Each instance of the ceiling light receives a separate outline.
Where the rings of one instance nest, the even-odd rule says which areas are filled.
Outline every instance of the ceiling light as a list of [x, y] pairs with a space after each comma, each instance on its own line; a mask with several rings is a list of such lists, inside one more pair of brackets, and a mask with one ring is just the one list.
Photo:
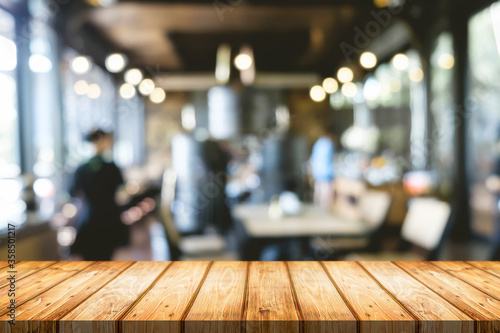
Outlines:
[[119, 90], [119, 92], [120, 96], [124, 99], [129, 99], [133, 98], [136, 94], [136, 90], [134, 86], [132, 84], [128, 83], [123, 83], [125, 84], [122, 84]]
[[371, 52], [364, 52], [360, 57], [360, 65], [366, 69], [370, 69], [374, 68], [377, 64], [377, 58], [375, 54]]
[[90, 69], [91, 67], [91, 63], [88, 57], [83, 56], [79, 56], [75, 58], [74, 58], [71, 63], [71, 69], [74, 73], [79, 74], [83, 74], [87, 73]]
[[351, 82], [352, 81], [354, 76], [352, 71], [351, 69], [346, 67], [343, 67], [339, 69], [337, 75], [338, 80], [343, 83]]
[[441, 54], [438, 59], [438, 64], [441, 68], [445, 69], [449, 69], [453, 68], [455, 61], [454, 57], [450, 54]]
[[216, 69], [215, 74], [217, 83], [222, 84], [226, 84], [228, 81], [230, 76], [231, 50], [230, 46], [227, 44], [223, 44], [218, 47], [217, 51], [216, 60]]
[[139, 90], [141, 94], [146, 96], [151, 94], [154, 90], [155, 88], [155, 84], [153, 80], [149, 79], [144, 79], [139, 85]]
[[310, 96], [312, 100], [316, 102], [320, 102], [324, 100], [326, 97], [326, 93], [322, 86], [318, 85], [314, 85], [310, 90]]
[[125, 82], [126, 82], [133, 85], [137, 85], [142, 81], [143, 77], [143, 76], [142, 72], [138, 69], [130, 69], [126, 71], [124, 76]]
[[120, 72], [124, 69], [127, 64], [127, 60], [125, 55], [117, 53], [108, 56], [105, 61], [105, 65], [108, 71], [112, 73], [116, 73]]
[[403, 54], [399, 53], [401, 54], [396, 54], [393, 58], [392, 63], [394, 67], [395, 68], [399, 70], [404, 70], [408, 69], [409, 64], [409, 60], [407, 56], [404, 54]]
[[250, 68], [253, 62], [252, 58], [250, 55], [246, 54], [240, 54], [238, 55], [237, 55], [234, 61], [236, 67], [240, 70], [246, 70]]
[[42, 55], [38, 54], [34, 54], [30, 56], [29, 61], [29, 66], [31, 70], [35, 73], [45, 73], [49, 72], [52, 68], [52, 63], [50, 59]]
[[333, 78], [329, 77], [324, 79], [322, 86], [325, 91], [325, 92], [330, 94], [335, 93], [338, 89], [338, 81]]
[[356, 95], [357, 91], [357, 86], [352, 82], [346, 82], [342, 87], [342, 92], [344, 95], [345, 96], [349, 98], [353, 98]]
[[101, 94], [101, 90], [98, 84], [92, 84], [88, 86], [88, 90], [87, 94], [89, 98], [93, 99], [97, 99]]
[[156, 104], [160, 104], [161, 103], [165, 100], [166, 96], [166, 95], [165, 91], [161, 88], [158, 87], [154, 89], [154, 90], [151, 94], [149, 98], [150, 98], [150, 101]]
[[421, 82], [423, 79], [424, 75], [423, 70], [417, 67], [410, 70], [409, 75], [410, 80], [414, 82]]
[[78, 95], [86, 95], [88, 92], [89, 87], [87, 82], [83, 80], [78, 80], [74, 85], [74, 92]]

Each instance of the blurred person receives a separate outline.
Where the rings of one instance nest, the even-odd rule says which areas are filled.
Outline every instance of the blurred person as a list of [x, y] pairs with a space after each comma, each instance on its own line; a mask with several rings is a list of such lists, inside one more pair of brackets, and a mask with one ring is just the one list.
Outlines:
[[313, 147], [310, 162], [312, 171], [312, 175], [314, 179], [314, 203], [326, 208], [330, 208], [332, 206], [334, 197], [334, 191], [333, 182], [335, 175], [333, 161], [335, 153], [334, 135], [331, 129], [327, 128], [324, 133], [316, 142]]
[[77, 227], [78, 231], [75, 242], [71, 248], [71, 252], [82, 255], [85, 260], [110, 260], [115, 249], [120, 246], [128, 245], [128, 227], [121, 222], [120, 215], [120, 210], [115, 200], [115, 195], [124, 182], [121, 172], [112, 160], [113, 135], [100, 129], [92, 130], [86, 137], [86, 140], [92, 143], [95, 149], [95, 155], [75, 170], [69, 192], [72, 197], [78, 197], [83, 200], [84, 208], [77, 220]]

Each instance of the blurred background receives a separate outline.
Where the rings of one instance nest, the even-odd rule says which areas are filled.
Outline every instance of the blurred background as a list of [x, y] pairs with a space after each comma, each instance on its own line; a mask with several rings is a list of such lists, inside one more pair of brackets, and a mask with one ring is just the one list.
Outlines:
[[[6, 259], [8, 224], [16, 226], [17, 260], [87, 260], [86, 249], [112, 248], [111, 257], [97, 255], [96, 260], [314, 260], [395, 259], [498, 260], [500, 177], [500, 2], [453, 0], [295, 0], [286, 2], [270, 0], [162, 0], [140, 1], [118, 0], [0, 0], [0, 259]], [[112, 133], [112, 149], [100, 149], [100, 139], [89, 139], [88, 133]], [[117, 183], [110, 186], [100, 167], [116, 165]], [[115, 205], [119, 226], [111, 223], [105, 210]], [[116, 230], [125, 228], [129, 239], [115, 243]], [[115, 197], [109, 203], [93, 197], [108, 192]]]

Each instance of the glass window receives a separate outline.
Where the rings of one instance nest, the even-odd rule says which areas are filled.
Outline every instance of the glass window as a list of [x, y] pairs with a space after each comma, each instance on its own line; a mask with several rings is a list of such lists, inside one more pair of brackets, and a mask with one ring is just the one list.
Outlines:
[[19, 164], [18, 122], [17, 99], [16, 74], [17, 60], [17, 52], [16, 45], [14, 41], [15, 27], [15, 21], [13, 16], [7, 12], [0, 9], [0, 105], [0, 111], [2, 114], [0, 118], [0, 178], [13, 178], [19, 175], [20, 171]]
[[500, 72], [500, 1], [473, 16], [469, 23], [469, 89], [467, 105], [470, 116], [470, 124], [469, 129], [472, 177], [473, 184], [472, 188], [473, 228], [475, 232], [484, 235], [492, 235], [494, 230], [494, 219], [498, 211], [498, 195], [486, 184], [489, 177], [493, 175], [500, 176], [500, 114], [499, 110], [500, 102], [500, 82], [497, 77]]
[[0, 9], [0, 125], [0, 212], [0, 233], [6, 232], [8, 223], [20, 224], [24, 223], [26, 206], [21, 198], [22, 183], [18, 176], [20, 175], [19, 132], [17, 101], [17, 83], [16, 78], [17, 56], [17, 50], [15, 42], [15, 18], [9, 13]]
[[453, 73], [452, 69], [454, 65], [453, 39], [451, 33], [445, 32], [439, 35], [437, 39], [431, 55], [431, 94], [432, 98], [430, 103], [431, 113], [433, 120], [430, 136], [432, 147], [431, 166], [438, 174], [440, 181], [440, 191], [445, 195], [450, 194], [452, 187], [452, 175], [449, 171], [453, 168], [454, 158], [454, 117], [453, 82]]

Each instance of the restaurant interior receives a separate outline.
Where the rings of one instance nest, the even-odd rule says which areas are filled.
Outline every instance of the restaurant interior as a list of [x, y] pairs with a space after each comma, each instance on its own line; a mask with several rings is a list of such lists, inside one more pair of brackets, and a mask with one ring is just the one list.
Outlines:
[[362, 260], [500, 260], [500, 1], [482, 0], [266, 0], [0, 0], [0, 261], [8, 258], [8, 232], [15, 230], [16, 260], [189, 260], [193, 261]]

